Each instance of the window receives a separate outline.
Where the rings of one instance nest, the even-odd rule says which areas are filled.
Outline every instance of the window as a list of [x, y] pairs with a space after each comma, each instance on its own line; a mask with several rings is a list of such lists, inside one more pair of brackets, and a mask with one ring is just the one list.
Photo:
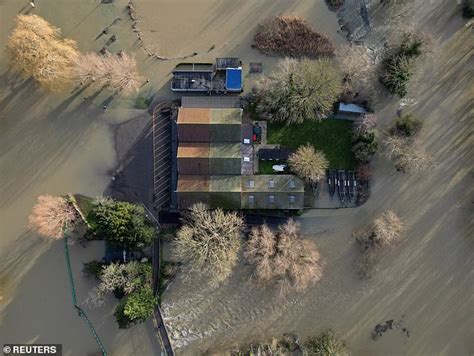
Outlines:
[[250, 162], [250, 157], [248, 156], [244, 156], [244, 160], [243, 158], [244, 162]]
[[289, 203], [291, 204], [295, 203], [296, 197], [293, 195], [289, 195]]
[[294, 180], [290, 180], [289, 182], [289, 186], [291, 189], [295, 189], [295, 181]]
[[255, 187], [255, 183], [253, 179], [249, 179], [248, 182], [248, 188], [253, 188]]
[[248, 199], [249, 204], [253, 204], [255, 201], [255, 197], [254, 195], [250, 195], [249, 194]]
[[269, 203], [273, 204], [275, 201], [275, 196], [273, 195], [269, 195], [268, 198]]
[[270, 179], [268, 184], [269, 188], [274, 188], [275, 186], [275, 181], [272, 179]]

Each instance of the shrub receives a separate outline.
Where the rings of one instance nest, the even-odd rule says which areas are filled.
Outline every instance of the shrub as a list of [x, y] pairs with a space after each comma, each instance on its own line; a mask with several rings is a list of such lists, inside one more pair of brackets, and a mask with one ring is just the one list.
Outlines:
[[339, 8], [343, 6], [344, 2], [344, 0], [326, 0], [326, 2], [329, 8], [334, 11], [338, 10]]
[[49, 195], [40, 195], [36, 204], [33, 206], [32, 211], [29, 217], [29, 226], [32, 228], [42, 236], [48, 238], [59, 239], [63, 238], [66, 230], [77, 219], [76, 212], [70, 203], [63, 197], [57, 197]]
[[363, 182], [368, 182], [370, 179], [372, 175], [372, 172], [369, 164], [359, 164], [356, 169], [356, 177], [358, 181]]
[[156, 298], [150, 286], [147, 286], [139, 290], [130, 294], [126, 301], [124, 309], [124, 314], [127, 318], [133, 322], [144, 322], [152, 315], [154, 310], [158, 303]]
[[366, 113], [359, 118], [355, 120], [354, 125], [354, 136], [358, 136], [363, 135], [367, 132], [375, 128], [377, 124], [377, 116], [371, 113]]
[[418, 135], [422, 127], [422, 121], [418, 119], [412, 114], [407, 114], [396, 120], [394, 126], [390, 130], [390, 135], [395, 135], [407, 137], [414, 137]]
[[376, 152], [378, 148], [377, 137], [378, 131], [375, 129], [371, 129], [361, 133], [355, 131], [353, 137], [353, 142], [352, 151], [357, 161], [364, 163], [369, 162], [372, 158], [372, 157]]
[[349, 356], [350, 352], [346, 348], [343, 342], [337, 339], [337, 338], [332, 331], [327, 331], [315, 337], [309, 338], [303, 345], [303, 355], [314, 356]]
[[93, 276], [97, 278], [100, 278], [100, 276], [104, 266], [105, 266], [103, 262], [96, 260], [91, 261], [86, 263], [83, 263], [83, 273], [84, 273], [89, 276]]
[[147, 109], [151, 102], [151, 98], [147, 97], [140, 96], [136, 98], [135, 108], [138, 109]]
[[280, 61], [276, 71], [269, 76], [265, 77], [257, 83], [256, 94], [257, 103], [256, 110], [263, 119], [280, 122], [293, 123], [300, 123], [306, 120], [320, 120], [326, 117], [332, 112], [333, 106], [341, 91], [341, 78], [337, 69], [327, 59], [311, 60], [304, 59], [300, 61], [287, 59]]
[[13, 69], [26, 76], [30, 76], [42, 86], [53, 91], [59, 91], [69, 82], [72, 62], [78, 55], [76, 44], [73, 40], [60, 38], [60, 30], [52, 26], [42, 18], [36, 15], [17, 15], [15, 20], [16, 26], [8, 39], [6, 49], [10, 57], [10, 64]]
[[311, 241], [301, 239], [299, 232], [299, 227], [292, 218], [284, 224], [279, 226], [277, 235], [265, 225], [253, 228], [246, 246], [245, 256], [256, 266], [256, 276], [259, 280], [275, 282], [279, 287], [281, 292], [292, 290], [300, 291], [306, 289], [310, 283], [315, 282], [320, 280], [322, 276], [322, 265], [320, 256], [318, 251]]
[[96, 234], [103, 236], [112, 244], [130, 249], [143, 248], [150, 245], [156, 237], [156, 232], [154, 227], [147, 219], [143, 207], [126, 202], [115, 201], [111, 199], [99, 199], [94, 202], [94, 206], [90, 214], [94, 222], [93, 226]]
[[296, 152], [291, 155], [288, 159], [288, 163], [292, 171], [297, 175], [303, 179], [307, 179], [310, 183], [316, 183], [320, 181], [325, 174], [326, 170], [328, 169], [329, 163], [322, 151], [317, 151], [309, 144], [299, 147]]
[[334, 46], [329, 39], [314, 30], [308, 22], [299, 16], [279, 16], [267, 19], [263, 23], [259, 25], [254, 39], [256, 47], [265, 54], [295, 57], [302, 57], [315, 58], [321, 56], [333, 55], [335, 50]]
[[148, 318], [152, 316], [155, 308], [158, 304], [157, 298], [154, 295], [151, 287], [148, 286], [133, 293], [121, 301], [115, 308], [114, 315], [119, 326], [119, 328], [124, 329], [128, 328], [133, 325], [141, 322], [145, 322]]
[[183, 219], [183, 226], [178, 230], [175, 242], [175, 256], [179, 259], [187, 262], [192, 270], [202, 270], [209, 274], [214, 281], [218, 282], [227, 278], [231, 273], [232, 269], [237, 262], [240, 245], [240, 236], [244, 223], [242, 217], [235, 212], [225, 212], [221, 209], [217, 209], [213, 211], [207, 209], [204, 204], [199, 203], [192, 206], [189, 212]]
[[[152, 279], [152, 268], [150, 263], [144, 263], [133, 261], [126, 264], [116, 263], [112, 263], [106, 266], [102, 264], [100, 266], [100, 270], [98, 271], [99, 285], [90, 292], [87, 299], [88, 303], [92, 305], [102, 305], [104, 301], [105, 296], [112, 293], [119, 299], [124, 296], [129, 295], [146, 287], [151, 285]], [[91, 267], [98, 268], [98, 264]]]
[[467, 18], [471, 18], [474, 17], [474, 0], [464, 0], [463, 3], [463, 9], [462, 7], [463, 13], [463, 17]]

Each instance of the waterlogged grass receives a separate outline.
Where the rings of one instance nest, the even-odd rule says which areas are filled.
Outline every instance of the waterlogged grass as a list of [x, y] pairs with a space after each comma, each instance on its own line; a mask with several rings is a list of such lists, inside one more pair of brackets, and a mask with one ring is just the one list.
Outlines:
[[355, 159], [351, 150], [352, 146], [351, 141], [352, 128], [353, 122], [345, 120], [327, 119], [320, 122], [308, 120], [301, 124], [284, 125], [286, 124], [268, 122], [267, 142], [270, 144], [279, 144], [283, 147], [295, 149], [302, 145], [309, 143], [315, 147], [315, 149], [323, 151], [330, 163], [330, 168], [341, 169], [353, 169], [355, 166]]

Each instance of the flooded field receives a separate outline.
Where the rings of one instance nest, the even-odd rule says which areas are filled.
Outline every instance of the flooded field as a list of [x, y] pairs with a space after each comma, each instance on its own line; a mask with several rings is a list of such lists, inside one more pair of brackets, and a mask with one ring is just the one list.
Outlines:
[[[280, 298], [272, 288], [252, 284], [249, 266], [239, 266], [229, 283], [218, 288], [206, 285], [199, 277], [176, 281], [164, 296], [164, 311], [179, 353], [193, 355], [209, 349], [218, 350], [289, 332], [305, 337], [331, 327], [345, 339], [356, 355], [469, 355], [473, 353], [472, 333], [474, 321], [468, 312], [473, 306], [474, 228], [472, 218], [473, 175], [472, 80], [469, 76], [472, 30], [464, 26], [457, 7], [450, 1], [431, 1], [430, 9], [417, 7], [424, 26], [441, 40], [441, 55], [430, 66], [429, 76], [417, 84], [413, 92], [416, 103], [412, 109], [426, 122], [423, 138], [427, 149], [434, 154], [437, 165], [428, 175], [404, 175], [396, 172], [383, 157], [376, 157], [374, 185], [371, 200], [362, 208], [334, 211], [310, 211], [301, 217], [302, 230], [317, 243], [325, 262], [325, 275], [319, 284], [300, 294]], [[121, 146], [130, 144], [115, 141], [117, 125], [147, 114], [133, 110], [135, 98], [118, 99], [105, 92], [79, 92], [50, 95], [37, 88], [30, 80], [23, 80], [8, 72], [3, 47], [17, 12], [28, 10], [27, 1], [0, 0], [1, 25], [0, 38], [0, 264], [0, 342], [62, 343], [66, 355], [85, 355], [95, 351], [95, 342], [72, 307], [61, 242], [45, 242], [26, 228], [28, 214], [38, 194], [80, 193], [95, 196], [105, 192], [122, 155]], [[335, 14], [328, 11], [323, 1], [253, 0], [232, 1], [224, 0], [138, 0], [134, 2], [144, 43], [159, 55], [176, 59], [164, 61], [151, 58], [139, 47], [125, 8], [127, 0], [101, 5], [95, 0], [68, 1], [38, 0], [35, 12], [63, 30], [63, 34], [77, 41], [80, 51], [96, 51], [105, 45], [106, 38], [95, 39], [105, 26], [120, 18], [112, 28], [118, 39], [111, 47], [113, 53], [121, 49], [136, 53], [140, 70], [151, 82], [142, 88], [142, 94], [157, 93], [157, 98], [172, 99], [169, 89], [170, 70], [186, 56], [197, 53], [191, 60], [210, 61], [219, 56], [241, 56], [246, 66], [251, 62], [264, 62], [264, 71], [270, 71], [277, 59], [263, 56], [251, 48], [253, 31], [262, 17], [283, 13], [300, 13], [336, 43], [342, 43]], [[350, 232], [365, 225], [378, 211], [393, 208], [407, 223], [406, 239], [386, 253], [376, 277], [368, 281], [359, 281], [355, 269], [358, 253]], [[112, 302], [99, 309], [86, 309], [112, 355], [152, 355], [158, 353], [150, 325], [137, 326], [124, 332], [115, 325]], [[86, 249], [75, 243], [71, 250], [79, 297], [82, 301], [93, 282], [81, 276], [81, 263], [102, 256], [103, 245], [91, 243]], [[398, 104], [394, 98], [377, 106], [381, 126], [386, 127], [395, 117]], [[374, 342], [370, 337], [375, 325], [392, 320], [398, 325]], [[143, 126], [130, 125], [134, 130], [123, 141], [134, 141]], [[247, 75], [246, 88], [251, 85], [253, 78]]]

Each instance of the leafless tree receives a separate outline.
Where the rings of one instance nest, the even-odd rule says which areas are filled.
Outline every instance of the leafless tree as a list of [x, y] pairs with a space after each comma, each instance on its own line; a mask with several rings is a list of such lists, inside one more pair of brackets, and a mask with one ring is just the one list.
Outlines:
[[[77, 84], [82, 85], [91, 84], [95, 83], [98, 79], [102, 77], [104, 69], [103, 61], [103, 57], [95, 53], [86, 53], [75, 58], [73, 62], [72, 71], [72, 78]], [[100, 83], [103, 85], [106, 83]]]
[[59, 29], [52, 26], [42, 18], [36, 15], [18, 15], [15, 20], [17, 25], [9, 36], [6, 48], [10, 58], [10, 64], [13, 69], [26, 76], [32, 77], [35, 80], [42, 86], [53, 91], [59, 91], [70, 82], [70, 76], [73, 61], [77, 58], [78, 54], [75, 42], [69, 39], [61, 39]]
[[257, 82], [256, 89], [257, 111], [264, 119], [281, 122], [292, 123], [300, 123], [306, 120], [320, 120], [326, 117], [332, 112], [333, 105], [342, 90], [340, 72], [328, 59], [309, 60], [305, 59], [299, 61], [287, 58], [279, 62], [275, 72]]
[[402, 237], [402, 233], [404, 229], [404, 225], [401, 219], [391, 210], [385, 211], [373, 221], [373, 223], [363, 230], [353, 234], [362, 249], [362, 254], [359, 266], [359, 273], [362, 278], [369, 278], [373, 276], [377, 270], [377, 264], [381, 257], [383, 248], [389, 246]]
[[404, 172], [410, 172], [421, 171], [433, 167], [433, 159], [424, 149], [416, 138], [414, 139], [407, 137], [392, 135], [388, 135], [384, 141], [384, 151], [387, 158], [393, 161], [397, 170]]
[[400, 238], [404, 226], [400, 218], [391, 210], [387, 210], [374, 220], [373, 227], [373, 238], [375, 243], [381, 246], [387, 246], [391, 244]]
[[271, 281], [277, 283], [282, 293], [291, 290], [300, 291], [306, 289], [310, 283], [315, 282], [320, 280], [322, 276], [322, 264], [319, 252], [311, 241], [302, 239], [299, 233], [299, 226], [292, 218], [288, 222], [280, 226], [276, 234], [265, 225], [253, 228], [246, 246], [245, 255], [249, 261], [255, 264], [256, 268], [255, 274], [258, 280], [265, 281]]
[[75, 211], [71, 204], [63, 197], [57, 197], [49, 195], [40, 195], [37, 202], [33, 207], [32, 211], [29, 217], [29, 225], [41, 235], [47, 238], [59, 239], [63, 238], [66, 230], [75, 220], [77, 216]]
[[103, 304], [105, 296], [121, 289], [125, 295], [128, 295], [151, 283], [151, 267], [143, 263], [136, 261], [132, 261], [126, 264], [120, 263], [112, 263], [103, 267], [99, 275], [100, 280], [99, 285], [91, 290], [85, 303], [92, 306], [99, 306]]
[[299, 147], [296, 152], [291, 155], [288, 159], [288, 163], [293, 172], [303, 179], [307, 179], [311, 183], [317, 183], [322, 179], [329, 165], [329, 163], [322, 151], [317, 151], [309, 144]]
[[378, 79], [378, 66], [380, 61], [379, 56], [376, 52], [363, 45], [347, 45], [338, 47], [337, 56], [344, 78], [344, 82], [343, 99], [348, 102], [355, 102], [369, 104], [373, 104], [376, 95], [380, 89], [380, 85]]
[[97, 87], [107, 87], [123, 96], [128, 96], [139, 90], [142, 79], [138, 73], [135, 58], [124, 53], [117, 55], [113, 55], [109, 54], [102, 56], [95, 53], [89, 53], [75, 59], [73, 69], [73, 78], [77, 84], [92, 84]]
[[110, 84], [111, 82], [111, 87], [121, 95], [126, 96], [130, 95], [138, 91], [143, 78], [139, 75], [136, 63], [135, 58], [125, 53], [119, 55], [106, 57], [106, 62], [109, 67], [111, 75]]
[[369, 131], [375, 128], [377, 124], [377, 118], [375, 114], [371, 113], [366, 113], [359, 118], [355, 120], [354, 125], [354, 135], [359, 136], [363, 135]]
[[354, 233], [354, 236], [361, 245], [367, 250], [374, 247], [384, 247], [390, 245], [401, 237], [401, 234], [404, 228], [404, 225], [400, 218], [392, 210], [387, 210], [375, 219], [374, 222], [365, 229], [358, 233]]
[[188, 263], [191, 269], [203, 271], [211, 276], [213, 281], [218, 282], [225, 280], [231, 274], [232, 270], [238, 259], [238, 254], [241, 242], [241, 233], [244, 223], [242, 218], [237, 212], [225, 212], [221, 209], [212, 210], [208, 210], [204, 204], [199, 203], [192, 206], [189, 212], [183, 221], [183, 225], [178, 231], [176, 236], [174, 253], [177, 258]]

